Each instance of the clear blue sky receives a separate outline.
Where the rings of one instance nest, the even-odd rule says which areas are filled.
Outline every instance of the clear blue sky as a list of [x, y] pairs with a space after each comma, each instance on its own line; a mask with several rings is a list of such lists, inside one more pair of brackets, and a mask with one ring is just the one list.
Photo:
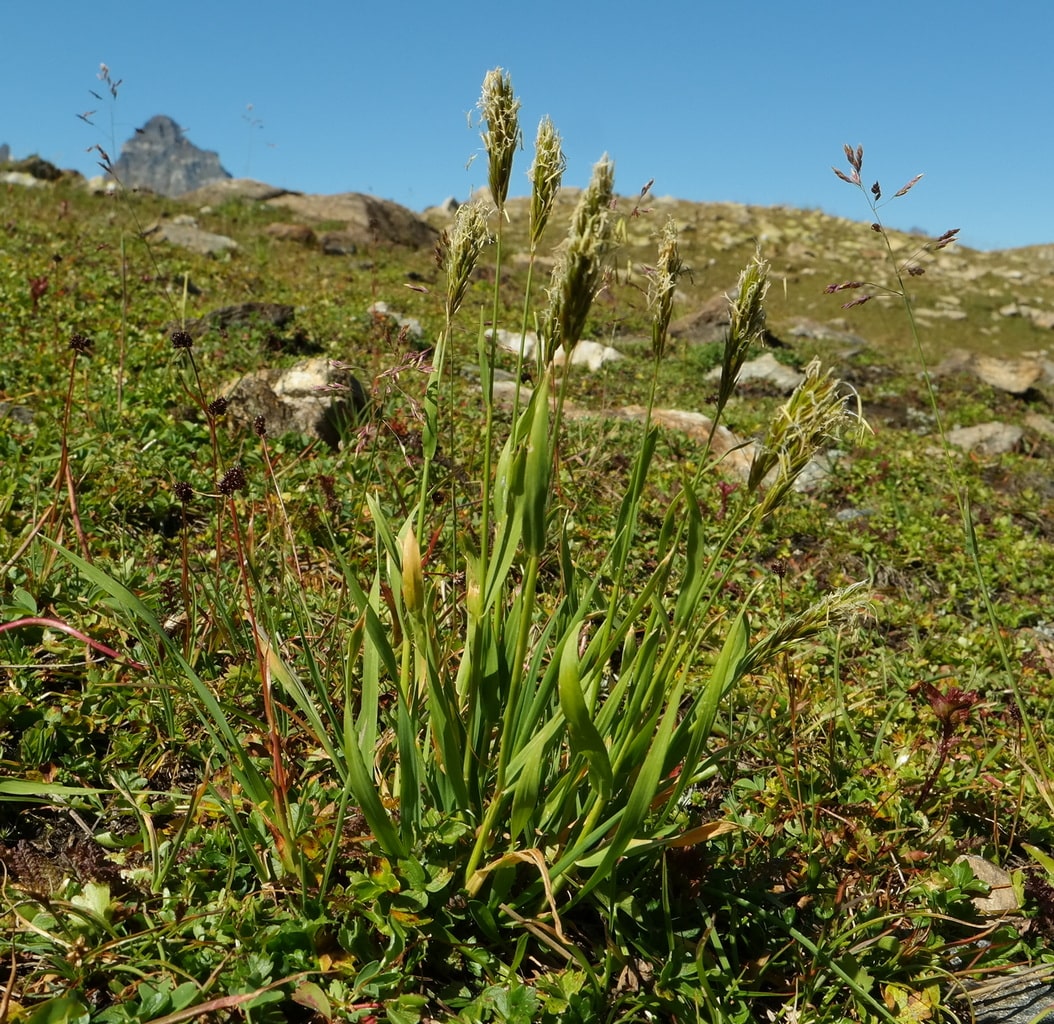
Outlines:
[[[310, 192], [366, 191], [420, 209], [485, 183], [485, 161], [465, 166], [480, 145], [478, 131], [465, 125], [487, 69], [501, 65], [512, 73], [527, 145], [514, 177], [514, 194], [524, 194], [537, 120], [549, 113], [564, 138], [569, 164], [565, 184], [584, 185], [592, 163], [606, 151], [616, 160], [616, 189], [629, 196], [654, 177], [654, 193], [688, 199], [813, 207], [861, 220], [870, 219], [861, 195], [830, 173], [832, 163], [844, 168], [842, 143], [864, 144], [866, 184], [878, 178], [889, 195], [920, 170], [927, 175], [912, 193], [883, 210], [890, 225], [938, 233], [960, 226], [962, 242], [981, 249], [1054, 242], [1051, 106], [1054, 101], [1054, 1], [1002, 3], [961, 0], [888, 4], [786, 0], [714, 3], [698, 0], [640, 3], [537, 0], [524, 4], [377, 2], [246, 3], [239, 0], [89, 4], [60, 0], [50, 5], [21, 3], [4, 15], [0, 136], [18, 157], [34, 151], [61, 165], [97, 174], [89, 147], [96, 142], [114, 151], [154, 113], [172, 115], [199, 147], [216, 150], [230, 173]], [[96, 78], [101, 61], [123, 82], [114, 103]], [[75, 117], [93, 109], [95, 129]]]

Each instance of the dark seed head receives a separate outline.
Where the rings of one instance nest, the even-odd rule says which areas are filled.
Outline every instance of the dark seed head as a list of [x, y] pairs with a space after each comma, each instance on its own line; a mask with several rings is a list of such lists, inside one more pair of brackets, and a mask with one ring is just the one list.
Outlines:
[[221, 494], [225, 496], [231, 496], [238, 491], [243, 490], [246, 486], [247, 480], [244, 470], [239, 466], [233, 466], [225, 472], [218, 485], [218, 489]]
[[218, 397], [208, 404], [207, 408], [210, 415], [217, 417], [222, 415], [228, 410], [228, 400], [224, 397]]
[[189, 332], [182, 330], [177, 330], [172, 332], [170, 338], [173, 349], [183, 349], [190, 350], [193, 346], [193, 339]]
[[185, 481], [178, 481], [173, 488], [174, 493], [178, 500], [184, 505], [188, 504], [193, 499], [193, 489], [190, 484]]
[[257, 436], [262, 438], [266, 436], [266, 420], [264, 416], [259, 415], [254, 418], [253, 425], [253, 429]]
[[87, 354], [91, 352], [93, 345], [93, 341], [84, 335], [76, 332], [71, 338], [70, 343], [70, 348], [74, 351], [80, 354]]

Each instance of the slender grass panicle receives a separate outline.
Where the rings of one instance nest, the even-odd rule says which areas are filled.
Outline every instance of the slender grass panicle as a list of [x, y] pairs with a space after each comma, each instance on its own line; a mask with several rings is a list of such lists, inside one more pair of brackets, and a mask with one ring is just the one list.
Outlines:
[[614, 196], [614, 163], [605, 155], [594, 167], [590, 183], [576, 207], [569, 232], [554, 268], [549, 293], [550, 302], [539, 334], [544, 343], [544, 357], [547, 364], [551, 363], [559, 346], [569, 353], [581, 339], [588, 314], [601, 282], [605, 259], [614, 247], [611, 219], [611, 209]]
[[665, 350], [669, 326], [672, 317], [673, 301], [678, 279], [687, 271], [679, 252], [676, 227], [671, 218], [665, 223], [660, 241], [657, 262], [649, 281], [648, 304], [652, 312], [652, 341], [653, 357], [661, 359]]
[[486, 73], [478, 106], [486, 129], [481, 135], [487, 153], [489, 166], [488, 181], [494, 202], [499, 211], [503, 212], [508, 193], [515, 152], [523, 144], [518, 115], [521, 104], [514, 94], [510, 74], [499, 67]]
[[781, 505], [802, 471], [821, 448], [839, 441], [847, 428], [866, 429], [859, 407], [854, 413], [850, 411], [841, 382], [822, 369], [819, 359], [813, 359], [805, 369], [805, 376], [788, 401], [777, 411], [764, 440], [758, 444], [752, 462], [748, 480], [749, 491], [756, 491], [774, 469], [775, 473], [762, 500], [761, 515], [765, 518]]
[[487, 221], [487, 204], [481, 200], [475, 200], [459, 207], [455, 213], [452, 229], [441, 238], [439, 245], [440, 261], [447, 278], [447, 300], [446, 313], [448, 320], [453, 318], [462, 303], [471, 275], [482, 252], [491, 239]]
[[745, 658], [744, 674], [754, 672], [796, 646], [829, 630], [852, 624], [872, 614], [872, 591], [870, 581], [863, 580], [826, 594], [801, 613], [784, 619], [773, 631], [756, 641]]
[[764, 304], [769, 285], [768, 277], [769, 265], [758, 250], [751, 261], [740, 274], [735, 295], [729, 297], [729, 310], [730, 322], [723, 352], [721, 373], [714, 419], [719, 419], [724, 408], [734, 392], [740, 372], [751, 345], [762, 340], [766, 324]]
[[535, 144], [535, 158], [529, 172], [532, 188], [530, 212], [530, 242], [532, 250], [537, 248], [552, 211], [566, 167], [566, 158], [562, 149], [562, 139], [547, 115], [540, 121]]

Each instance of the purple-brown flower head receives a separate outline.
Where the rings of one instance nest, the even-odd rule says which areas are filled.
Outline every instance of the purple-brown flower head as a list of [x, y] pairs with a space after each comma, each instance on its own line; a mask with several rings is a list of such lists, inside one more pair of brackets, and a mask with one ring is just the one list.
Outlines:
[[190, 350], [193, 346], [193, 339], [189, 332], [185, 330], [174, 330], [170, 336], [170, 340], [173, 348], [179, 350]]
[[247, 484], [246, 474], [241, 466], [233, 466], [225, 472], [218, 485], [218, 489], [221, 494], [228, 497], [245, 488]]

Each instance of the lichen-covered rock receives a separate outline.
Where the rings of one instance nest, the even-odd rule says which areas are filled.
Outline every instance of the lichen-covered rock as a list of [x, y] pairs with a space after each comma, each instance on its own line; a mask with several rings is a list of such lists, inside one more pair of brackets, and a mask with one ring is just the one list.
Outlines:
[[338, 447], [366, 405], [366, 396], [361, 384], [341, 362], [324, 357], [312, 357], [285, 369], [266, 368], [247, 375], [232, 383], [224, 395], [228, 402], [226, 421], [234, 426], [253, 429], [258, 417], [263, 417], [266, 432], [273, 436], [296, 433], [321, 440], [334, 449]]

